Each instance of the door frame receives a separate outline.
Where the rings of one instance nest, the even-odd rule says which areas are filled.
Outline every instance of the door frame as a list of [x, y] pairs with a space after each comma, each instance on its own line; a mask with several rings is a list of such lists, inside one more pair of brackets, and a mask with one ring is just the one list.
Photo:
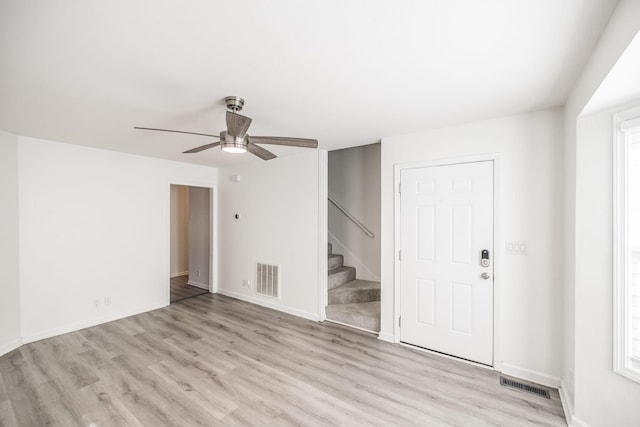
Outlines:
[[165, 210], [166, 214], [165, 221], [165, 275], [166, 279], [165, 286], [165, 306], [170, 305], [170, 287], [171, 265], [170, 261], [171, 253], [171, 234], [170, 230], [171, 226], [171, 185], [178, 185], [192, 187], [199, 187], [209, 189], [210, 226], [209, 245], [210, 252], [209, 285], [208, 293], [218, 293], [218, 230], [217, 226], [218, 220], [218, 193], [217, 185], [210, 182], [181, 180], [170, 180], [166, 187], [166, 195]]
[[318, 265], [318, 305], [317, 309], [318, 321], [322, 322], [326, 320], [326, 307], [328, 304], [328, 208], [328, 150], [319, 149], [318, 152], [318, 218], [318, 252], [319, 256]]
[[493, 273], [494, 278], [493, 301], [493, 367], [496, 371], [501, 369], [500, 346], [501, 304], [501, 251], [504, 245], [501, 238], [500, 219], [502, 212], [500, 194], [501, 174], [500, 153], [485, 153], [476, 155], [446, 158], [398, 164], [394, 164], [394, 278], [393, 291], [394, 295], [393, 316], [394, 321], [393, 338], [394, 343], [400, 343], [400, 323], [399, 318], [401, 314], [401, 264], [398, 256], [401, 246], [401, 207], [400, 188], [401, 172], [406, 169], [410, 169], [443, 166], [488, 161], [493, 162], [493, 190], [494, 194], [493, 207], [494, 236]]

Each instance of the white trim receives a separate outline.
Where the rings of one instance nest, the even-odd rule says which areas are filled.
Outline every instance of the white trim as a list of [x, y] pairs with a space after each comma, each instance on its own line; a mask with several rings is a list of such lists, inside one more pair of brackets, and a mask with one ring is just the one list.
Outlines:
[[501, 199], [501, 153], [486, 153], [475, 155], [438, 159], [426, 161], [398, 164], [394, 164], [394, 281], [393, 285], [394, 299], [393, 319], [394, 323], [393, 336], [393, 343], [400, 343], [400, 336], [399, 317], [401, 313], [400, 300], [401, 277], [400, 272], [400, 263], [396, 255], [401, 248], [400, 199], [399, 187], [401, 171], [405, 169], [451, 165], [466, 163], [489, 161], [493, 162], [493, 182], [494, 204], [493, 214], [494, 220], [494, 246], [493, 251], [494, 283], [493, 296], [494, 300], [493, 315], [494, 322], [493, 327], [493, 367], [497, 370], [501, 370], [502, 366], [500, 355], [501, 311], [501, 271], [502, 251], [498, 249], [504, 247], [501, 237], [500, 219], [502, 210]]
[[395, 341], [393, 333], [385, 332], [380, 332], [378, 335], [378, 339], [382, 341], [391, 343], [395, 343]]
[[318, 237], [319, 247], [318, 252], [319, 256], [318, 265], [318, 275], [319, 279], [318, 286], [318, 320], [322, 321], [326, 320], [326, 307], [328, 303], [328, 206], [328, 154], [327, 150], [319, 150], [318, 159], [319, 164], [318, 213], [319, 222], [318, 227], [319, 236]]
[[276, 303], [274, 297], [265, 297], [266, 299], [255, 297], [224, 289], [219, 289], [217, 293], [247, 302], [279, 311], [299, 317], [314, 321], [319, 321], [318, 313], [309, 312], [290, 307], [285, 305]]
[[210, 213], [211, 217], [210, 238], [210, 274], [209, 281], [210, 285], [209, 289], [210, 293], [216, 293], [218, 288], [218, 275], [219, 271], [218, 262], [218, 215], [218, 190], [217, 186], [210, 187]]
[[158, 303], [142, 306], [119, 312], [107, 314], [107, 315], [96, 318], [86, 320], [65, 325], [36, 333], [23, 336], [23, 344], [25, 344], [83, 329], [101, 324], [106, 323], [146, 312], [162, 308], [169, 305], [159, 301]]
[[332, 323], [347, 327], [353, 329], [359, 330], [370, 334], [378, 334], [378, 332], [371, 330], [352, 325], [334, 320], [330, 319], [326, 319], [326, 321]]
[[504, 362], [502, 362], [502, 368], [498, 371], [505, 374], [522, 379], [546, 386], [556, 388], [560, 386], [561, 382], [560, 378], [555, 376], [540, 372], [520, 367]]
[[401, 172], [404, 165], [395, 164], [394, 167], [394, 185], [393, 189], [394, 195], [394, 245], [393, 249], [394, 269], [393, 291], [394, 299], [394, 303], [392, 316], [393, 322], [393, 343], [400, 343], [400, 323], [401, 309], [400, 305], [401, 285], [401, 276], [400, 272], [401, 266], [398, 256], [401, 246], [401, 218], [400, 211], [401, 201], [400, 192]]
[[640, 107], [623, 111], [613, 116], [613, 170], [612, 175], [613, 207], [613, 257], [612, 261], [613, 271], [613, 371], [636, 382], [640, 382], [640, 370], [631, 366], [629, 340], [628, 292], [627, 285], [629, 281], [627, 268], [628, 262], [627, 256], [629, 243], [627, 239], [628, 217], [627, 201], [626, 197], [628, 184], [627, 179], [627, 156], [628, 144], [626, 130], [624, 126], [628, 120], [640, 117]]
[[1, 346], [0, 347], [0, 357], [18, 348], [23, 344], [23, 340], [21, 338], [17, 338], [13, 340], [6, 343]]
[[185, 272], [181, 272], [175, 273], [169, 277], [174, 278], [181, 277], [189, 275], [189, 271], [183, 271]]
[[587, 423], [576, 416], [572, 416], [571, 423], [569, 423], [569, 426], [572, 427], [591, 427], [590, 424]]
[[188, 285], [200, 288], [205, 290], [209, 290], [209, 286], [205, 284], [189, 280], [188, 282], [187, 280], [187, 285]]
[[[633, 128], [640, 127], [640, 108], [636, 113], [626, 114], [623, 112], [615, 117], [621, 118], [623, 122], [620, 125], [620, 130], [625, 131]], [[629, 111], [633, 111], [633, 109]]]
[[571, 426], [571, 421], [573, 417], [574, 412], [572, 403], [570, 398], [567, 393], [567, 389], [563, 379], [560, 382], [560, 386], [558, 390], [566, 421], [569, 426]]

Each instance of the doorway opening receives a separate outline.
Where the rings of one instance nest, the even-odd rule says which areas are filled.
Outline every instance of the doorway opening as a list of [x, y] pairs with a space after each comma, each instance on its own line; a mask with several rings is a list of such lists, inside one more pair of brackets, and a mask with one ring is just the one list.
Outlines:
[[380, 331], [380, 279], [381, 247], [380, 242], [381, 228], [380, 205], [381, 207], [380, 164], [381, 143], [332, 151], [328, 155], [328, 205], [327, 209], [328, 229], [328, 271], [326, 316], [328, 320], [376, 333]]
[[212, 249], [211, 204], [212, 196], [210, 188], [171, 184], [170, 192], [170, 303], [208, 293], [211, 288], [212, 266]]

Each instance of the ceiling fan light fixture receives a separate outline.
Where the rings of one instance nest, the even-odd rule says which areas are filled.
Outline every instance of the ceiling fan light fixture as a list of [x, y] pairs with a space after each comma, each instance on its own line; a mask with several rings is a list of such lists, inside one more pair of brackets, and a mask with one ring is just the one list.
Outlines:
[[247, 152], [246, 146], [246, 142], [243, 138], [234, 136], [226, 132], [221, 132], [221, 147], [222, 151], [230, 153], [239, 154]]
[[222, 151], [229, 153], [239, 154], [244, 153], [247, 151], [246, 148], [242, 147], [234, 146], [227, 146], [223, 145], [222, 147]]
[[225, 152], [237, 154], [248, 152], [264, 160], [271, 160], [278, 156], [258, 144], [282, 145], [295, 147], [318, 148], [318, 141], [314, 139], [285, 137], [261, 136], [248, 136], [247, 132], [252, 122], [251, 118], [238, 114], [242, 109], [244, 102], [242, 98], [235, 96], [225, 97], [225, 102], [229, 111], [226, 112], [227, 129], [221, 132], [217, 135], [168, 129], [141, 127], [133, 127], [137, 129], [177, 133], [184, 134], [197, 135], [209, 137], [220, 138], [220, 142], [213, 142], [184, 151], [183, 154], [197, 153], [215, 147], [220, 146], [221, 150]]

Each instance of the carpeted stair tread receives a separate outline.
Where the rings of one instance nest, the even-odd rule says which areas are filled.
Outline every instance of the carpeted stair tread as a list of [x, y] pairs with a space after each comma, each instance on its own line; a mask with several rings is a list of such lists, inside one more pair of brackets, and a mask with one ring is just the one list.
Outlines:
[[330, 290], [328, 294], [328, 304], [339, 304], [358, 303], [380, 301], [380, 282], [370, 281], [357, 279]]
[[376, 332], [380, 331], [380, 301], [375, 302], [340, 304], [331, 304], [326, 307], [327, 318], [331, 320]]
[[354, 267], [342, 266], [329, 271], [328, 274], [328, 289], [330, 290], [335, 288], [355, 279], [356, 277], [356, 271]]

